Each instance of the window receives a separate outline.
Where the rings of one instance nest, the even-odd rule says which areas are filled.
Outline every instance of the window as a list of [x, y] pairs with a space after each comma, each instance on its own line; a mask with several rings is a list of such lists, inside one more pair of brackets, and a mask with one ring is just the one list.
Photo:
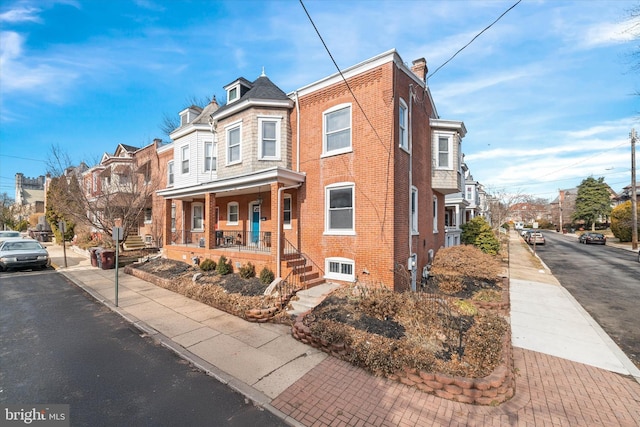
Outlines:
[[408, 142], [408, 116], [406, 103], [400, 98], [399, 113], [399, 146], [407, 151], [409, 149]]
[[181, 154], [182, 174], [188, 174], [189, 172], [189, 146], [187, 145], [188, 146], [183, 146], [181, 149]]
[[436, 233], [438, 232], [438, 215], [437, 210], [438, 208], [437, 197], [433, 196], [433, 232]]
[[259, 147], [259, 151], [258, 155], [260, 159], [273, 160], [280, 160], [280, 119], [264, 118], [259, 118], [258, 121], [260, 136]]
[[176, 227], [176, 206], [177, 205], [173, 204], [171, 206], [171, 230], [174, 231], [175, 231]]
[[144, 213], [144, 223], [151, 223], [152, 221], [152, 208], [145, 208]]
[[232, 128], [227, 129], [227, 164], [240, 163], [241, 159], [241, 126], [239, 125]]
[[167, 185], [171, 187], [174, 183], [174, 161], [169, 161], [167, 167]]
[[292, 199], [291, 195], [284, 194], [283, 219], [283, 225], [285, 229], [291, 229], [291, 206]]
[[411, 194], [411, 232], [417, 234], [418, 232], [418, 191], [416, 187], [412, 187]]
[[237, 86], [232, 88], [228, 91], [228, 102], [231, 102], [238, 98], [238, 88]]
[[325, 261], [325, 269], [326, 273], [325, 278], [330, 279], [346, 281], [350, 281], [351, 282], [355, 281], [354, 266], [354, 261], [350, 259], [342, 258], [327, 258]]
[[466, 189], [466, 199], [470, 201], [471, 199], [472, 201], [472, 188], [471, 186], [467, 186]]
[[239, 204], [236, 202], [230, 202], [227, 206], [227, 225], [237, 225], [239, 220]]
[[351, 151], [351, 105], [341, 105], [324, 113], [324, 121], [323, 123], [324, 129], [323, 154], [332, 155]]
[[326, 189], [326, 220], [325, 231], [331, 234], [354, 234], [355, 229], [354, 226], [354, 185], [351, 183], [344, 183], [335, 185]]
[[98, 191], [98, 175], [96, 174], [92, 174], [93, 191], [96, 192]]
[[210, 172], [216, 170], [216, 166], [217, 160], [214, 153], [214, 144], [211, 142], [204, 142], [204, 172]]
[[192, 230], [204, 230], [204, 207], [203, 203], [199, 202], [192, 203]]
[[452, 154], [451, 143], [451, 137], [450, 136], [438, 136], [438, 163], [436, 167], [446, 169], [452, 169], [452, 163], [451, 158]]

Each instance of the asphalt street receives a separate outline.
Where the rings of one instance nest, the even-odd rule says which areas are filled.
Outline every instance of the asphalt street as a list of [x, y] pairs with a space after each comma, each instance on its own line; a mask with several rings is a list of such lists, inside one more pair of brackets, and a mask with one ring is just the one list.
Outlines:
[[281, 426], [286, 424], [276, 416], [253, 405], [241, 395], [202, 372], [152, 340], [55, 271], [49, 270], [42, 272], [6, 272], [0, 274], [0, 366], [0, 404], [70, 404], [71, 426], [132, 425], [174, 426], [178, 425], [253, 426]]

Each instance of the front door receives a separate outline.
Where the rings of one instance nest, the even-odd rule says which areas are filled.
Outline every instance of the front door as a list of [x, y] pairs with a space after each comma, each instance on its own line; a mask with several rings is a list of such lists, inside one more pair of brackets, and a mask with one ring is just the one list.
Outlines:
[[252, 207], [251, 235], [251, 242], [256, 245], [259, 243], [260, 229], [260, 204], [253, 204]]

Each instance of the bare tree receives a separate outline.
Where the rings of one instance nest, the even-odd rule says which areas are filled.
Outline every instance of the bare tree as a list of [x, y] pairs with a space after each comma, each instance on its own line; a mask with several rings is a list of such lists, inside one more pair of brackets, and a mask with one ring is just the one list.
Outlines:
[[513, 207], [517, 204], [525, 202], [530, 197], [520, 192], [512, 193], [508, 193], [503, 190], [499, 190], [495, 191], [487, 190], [488, 198], [488, 215], [491, 219], [491, 224], [493, 229], [497, 229], [503, 224], [510, 219]]
[[[181, 125], [179, 115], [174, 113], [170, 114], [165, 112], [163, 115], [159, 128], [161, 130], [162, 134], [168, 136]], [[194, 106], [198, 107], [202, 109], [211, 102], [211, 99], [206, 97], [198, 97], [194, 95], [185, 100], [182, 110], [189, 107]], [[214, 95], [213, 99], [216, 99], [216, 101], [221, 106], [225, 104], [217, 101], [217, 97]]]

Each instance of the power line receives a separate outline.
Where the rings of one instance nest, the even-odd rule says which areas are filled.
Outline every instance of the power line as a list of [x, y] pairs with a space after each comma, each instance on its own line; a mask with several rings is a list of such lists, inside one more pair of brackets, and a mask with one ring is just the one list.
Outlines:
[[21, 157], [17, 156], [13, 156], [4, 154], [0, 154], [0, 158], [1, 157], [13, 158], [23, 160], [35, 161], [45, 163], [47, 162], [45, 160], [29, 158]]
[[461, 48], [452, 56], [429, 75], [427, 76], [427, 80], [435, 74], [448, 63], [452, 60], [463, 50], [467, 47], [474, 41], [482, 34], [490, 28], [496, 23], [523, 0], [519, 0], [515, 3], [504, 12], [495, 20], [476, 35], [465, 45]]

